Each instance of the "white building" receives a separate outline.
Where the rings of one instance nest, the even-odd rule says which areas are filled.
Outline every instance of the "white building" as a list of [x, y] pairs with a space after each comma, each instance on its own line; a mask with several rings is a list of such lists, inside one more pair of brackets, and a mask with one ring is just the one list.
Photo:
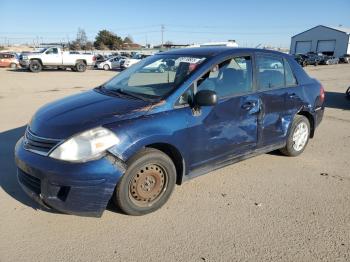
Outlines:
[[345, 54], [350, 54], [350, 28], [340, 27], [331, 27], [320, 25], [295, 35], [291, 38], [290, 54], [304, 54], [308, 52], [323, 53], [327, 55], [333, 55], [337, 57], [341, 56]]

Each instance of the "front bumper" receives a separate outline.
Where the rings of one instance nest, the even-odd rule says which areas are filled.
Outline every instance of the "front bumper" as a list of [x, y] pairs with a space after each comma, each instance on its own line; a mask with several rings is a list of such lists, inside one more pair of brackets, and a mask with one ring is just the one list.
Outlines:
[[20, 66], [24, 68], [28, 68], [29, 66], [29, 62], [30, 64], [29, 60], [20, 60], [19, 62]]
[[100, 217], [105, 209], [109, 201], [113, 194], [115, 186], [125, 171], [125, 165], [120, 161], [115, 161], [115, 159], [109, 156], [104, 157], [100, 159], [83, 163], [71, 163], [57, 160], [25, 150], [23, 146], [23, 137], [17, 143], [15, 149], [15, 157], [17, 168], [17, 174], [19, 183], [25, 192], [33, 199], [40, 204], [46, 207], [50, 207], [64, 213], [86, 216], [91, 216]]

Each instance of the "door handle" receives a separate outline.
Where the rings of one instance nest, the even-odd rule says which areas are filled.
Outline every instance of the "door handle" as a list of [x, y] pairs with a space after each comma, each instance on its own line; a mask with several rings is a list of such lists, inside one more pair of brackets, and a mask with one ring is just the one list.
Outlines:
[[290, 94], [289, 93], [289, 97], [293, 99], [298, 98], [298, 95], [294, 93]]
[[249, 101], [245, 103], [241, 106], [242, 108], [243, 109], [248, 111], [255, 107], [257, 103], [254, 101]]

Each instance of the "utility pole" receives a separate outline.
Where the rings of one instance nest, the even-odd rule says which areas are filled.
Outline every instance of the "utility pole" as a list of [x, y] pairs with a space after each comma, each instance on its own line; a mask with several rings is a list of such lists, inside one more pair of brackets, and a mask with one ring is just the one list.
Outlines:
[[164, 32], [165, 28], [163, 24], [161, 26], [161, 47], [163, 47], [163, 40]]

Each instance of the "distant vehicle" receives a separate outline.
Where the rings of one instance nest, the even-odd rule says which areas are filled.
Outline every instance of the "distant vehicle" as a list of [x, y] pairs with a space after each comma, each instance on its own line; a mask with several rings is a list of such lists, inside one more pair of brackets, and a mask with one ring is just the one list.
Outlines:
[[297, 63], [303, 67], [307, 66], [307, 64], [306, 60], [308, 57], [307, 55], [303, 54], [296, 54], [294, 57], [294, 58], [297, 62]]
[[350, 86], [349, 86], [345, 93], [346, 94], [346, 98], [350, 100]]
[[81, 54], [77, 51], [69, 51], [69, 54]]
[[324, 58], [324, 56], [317, 54], [313, 53], [309, 53], [311, 54], [308, 54], [306, 60], [305, 58], [306, 65], [312, 65], [316, 66], [320, 64], [320, 62], [321, 64]]
[[345, 54], [339, 58], [339, 62], [342, 63], [350, 63], [350, 55], [349, 54]]
[[96, 64], [96, 68], [101, 69], [107, 70], [116, 69], [120, 68], [120, 64], [121, 60], [126, 59], [126, 57], [120, 56], [116, 56], [118, 57], [113, 57], [106, 60], [98, 63]]
[[74, 71], [80, 72], [84, 72], [88, 66], [93, 66], [95, 62], [95, 58], [94, 55], [84, 54], [72, 54], [68, 51], [62, 51], [62, 49], [58, 47], [51, 47], [43, 49], [41, 52], [33, 53], [28, 53], [21, 55], [20, 62], [21, 66], [28, 69], [32, 72], [39, 72], [45, 68], [54, 68], [63, 69], [70, 68]]
[[11, 53], [0, 53], [0, 67], [9, 67], [15, 69], [18, 67], [19, 67], [19, 62], [16, 55]]
[[[323, 119], [325, 94], [321, 83], [307, 75], [291, 56], [279, 52], [267, 50], [219, 47], [179, 49], [154, 55], [145, 59], [94, 89], [76, 94], [48, 104], [39, 109], [28, 124], [24, 136], [15, 145], [15, 157], [18, 181], [25, 192], [40, 204], [70, 214], [100, 217], [109, 202], [113, 202], [125, 213], [131, 215], [142, 215], [155, 211], [164, 205], [170, 197], [175, 185], [233, 163], [274, 150], [280, 150], [283, 155], [296, 157], [302, 153]], [[157, 78], [154, 73], [145, 73], [145, 67], [166, 61], [167, 69]], [[282, 65], [277, 69], [264, 67], [273, 64]], [[176, 72], [170, 71], [171, 66], [178, 64]], [[286, 167], [281, 167], [279, 172], [284, 172]]]
[[123, 69], [129, 68], [131, 66], [137, 63], [143, 59], [150, 56], [150, 55], [143, 54], [137, 53], [139, 54], [136, 54], [130, 58], [128, 58], [121, 60], [120, 64], [120, 68]]
[[99, 54], [95, 55], [95, 65], [100, 62], [106, 61], [108, 58], [107, 56]]
[[339, 58], [337, 58], [333, 56], [324, 56], [322, 60], [321, 59], [320, 64], [326, 65], [337, 64], [339, 63]]

